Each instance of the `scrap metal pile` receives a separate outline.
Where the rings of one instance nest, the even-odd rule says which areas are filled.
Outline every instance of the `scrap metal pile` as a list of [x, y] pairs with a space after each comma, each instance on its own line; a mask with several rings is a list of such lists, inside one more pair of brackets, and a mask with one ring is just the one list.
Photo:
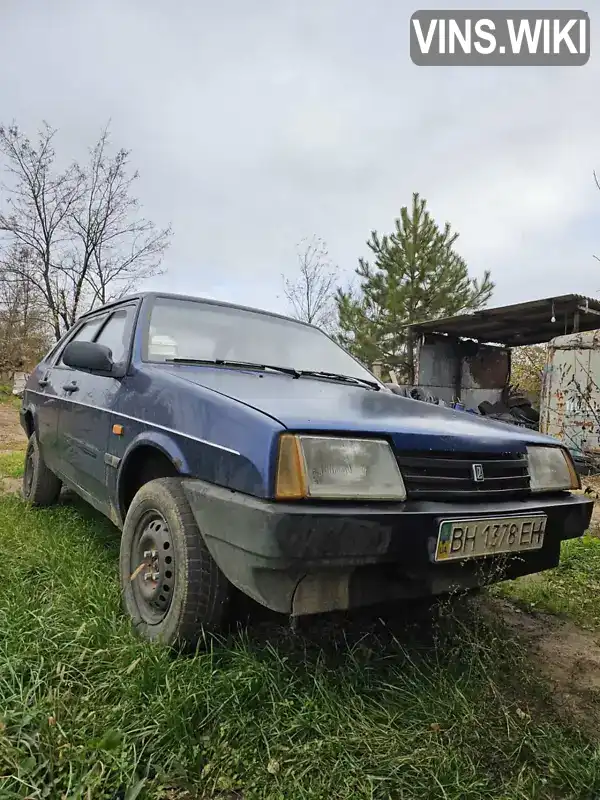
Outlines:
[[516, 388], [511, 386], [509, 389], [506, 403], [500, 402], [493, 404], [484, 401], [477, 407], [482, 415], [488, 417], [534, 430], [539, 430], [540, 414], [532, 405], [530, 400]]
[[437, 405], [449, 407], [482, 416], [486, 418], [507, 423], [534, 430], [538, 430], [540, 417], [539, 413], [532, 405], [529, 399], [517, 389], [509, 386], [508, 396], [505, 402], [500, 401], [492, 404], [488, 401], [481, 402], [477, 408], [468, 408], [459, 400], [449, 403], [418, 386], [402, 386], [391, 383], [387, 383], [388, 388], [396, 394], [412, 399]]

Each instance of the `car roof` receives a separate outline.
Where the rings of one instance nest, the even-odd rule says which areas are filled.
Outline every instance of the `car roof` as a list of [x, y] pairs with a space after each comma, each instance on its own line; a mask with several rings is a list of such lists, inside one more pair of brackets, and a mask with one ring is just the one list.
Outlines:
[[233, 309], [261, 314], [267, 316], [289, 321], [310, 327], [315, 329], [316, 326], [301, 320], [288, 316], [248, 306], [240, 305], [222, 301], [190, 295], [155, 291], [141, 291], [134, 294], [128, 295], [95, 308], [79, 317], [78, 321], [105, 310], [112, 309], [123, 304], [144, 299], [153, 299], [157, 298], [197, 302], [203, 304]]

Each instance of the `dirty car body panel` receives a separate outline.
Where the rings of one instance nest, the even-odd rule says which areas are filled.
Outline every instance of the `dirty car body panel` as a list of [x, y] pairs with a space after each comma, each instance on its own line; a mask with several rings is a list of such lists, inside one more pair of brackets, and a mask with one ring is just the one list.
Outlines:
[[[46, 464], [67, 485], [122, 527], [131, 501], [131, 491], [149, 453], [160, 453], [181, 479], [194, 519], [213, 559], [230, 582], [262, 604], [285, 614], [308, 614], [409, 597], [433, 595], [547, 569], [558, 564], [561, 540], [582, 536], [590, 521], [592, 501], [565, 489], [533, 492], [528, 447], [562, 449], [557, 442], [540, 434], [394, 395], [320, 330], [284, 317], [220, 302], [146, 292], [86, 314], [31, 374], [23, 395], [22, 422], [28, 434], [35, 432]], [[332, 440], [372, 441], [389, 452], [406, 493], [402, 500], [379, 497], [281, 495], [281, 445], [286, 436], [298, 448], [304, 436], [319, 446]], [[463, 558], [435, 560], [442, 523], [450, 524], [453, 543], [464, 520], [464, 537], [514, 536], [513, 520], [525, 545], [538, 536], [540, 546]], [[113, 374], [92, 374], [60, 363], [64, 346], [78, 338], [106, 344], [117, 357]], [[506, 530], [492, 533], [472, 526], [496, 520], [504, 520]], [[298, 469], [306, 487], [319, 471], [299, 462]]]

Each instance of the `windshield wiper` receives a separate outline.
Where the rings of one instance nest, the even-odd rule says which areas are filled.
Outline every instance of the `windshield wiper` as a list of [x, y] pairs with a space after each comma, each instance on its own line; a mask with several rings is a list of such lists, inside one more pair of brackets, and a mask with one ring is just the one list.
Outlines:
[[303, 376], [314, 377], [320, 377], [341, 382], [359, 385], [363, 385], [380, 391], [380, 385], [374, 381], [357, 377], [323, 371], [304, 370], [300, 370], [290, 367], [250, 362], [222, 359], [168, 358], [165, 362], [170, 363], [228, 366], [261, 370], [272, 370], [298, 378]]
[[379, 391], [381, 388], [379, 384], [374, 381], [357, 377], [323, 371], [303, 370], [299, 370], [299, 376], [321, 377], [342, 382], [360, 385], [364, 385]]
[[194, 364], [206, 365], [229, 366], [243, 368], [251, 368], [261, 370], [272, 370], [298, 378], [303, 373], [293, 368], [283, 367], [274, 365], [223, 359], [206, 359], [184, 358], [170, 358], [165, 360], [169, 363]]

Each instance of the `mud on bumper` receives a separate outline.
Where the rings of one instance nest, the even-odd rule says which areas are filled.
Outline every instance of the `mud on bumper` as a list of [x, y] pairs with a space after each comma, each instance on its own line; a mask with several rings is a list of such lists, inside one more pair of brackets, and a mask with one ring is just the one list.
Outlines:
[[[191, 479], [184, 481], [187, 496], [201, 532], [215, 561], [233, 584], [261, 604], [281, 613], [302, 615], [355, 607], [391, 600], [440, 594], [457, 589], [466, 589], [551, 568], [559, 562], [561, 540], [582, 536], [589, 524], [593, 502], [582, 496], [569, 494], [483, 504], [416, 502], [397, 504], [281, 504], [248, 496]], [[482, 558], [445, 564], [435, 563], [430, 555], [437, 539], [439, 520], [484, 515], [526, 514], [540, 510], [548, 515], [544, 547], [539, 550], [513, 555]]]

